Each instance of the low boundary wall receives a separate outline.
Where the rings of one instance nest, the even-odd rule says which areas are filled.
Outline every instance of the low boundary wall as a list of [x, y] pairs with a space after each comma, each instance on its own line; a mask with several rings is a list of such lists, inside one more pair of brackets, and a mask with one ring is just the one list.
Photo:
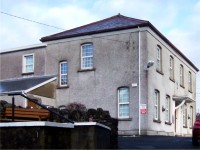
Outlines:
[[41, 121], [36, 121], [34, 122], [18, 122], [4, 123], [0, 123], [0, 138], [1, 136], [0, 145], [0, 149], [110, 149], [110, 128], [104, 125], [94, 122], [87, 122], [73, 123], [75, 124], [69, 123], [61, 123]]

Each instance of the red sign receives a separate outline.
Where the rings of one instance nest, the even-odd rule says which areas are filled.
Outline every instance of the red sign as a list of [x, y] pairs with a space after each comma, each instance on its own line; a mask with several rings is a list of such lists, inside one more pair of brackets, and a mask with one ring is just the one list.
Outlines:
[[146, 104], [140, 104], [140, 113], [142, 114], [146, 114], [147, 112]]

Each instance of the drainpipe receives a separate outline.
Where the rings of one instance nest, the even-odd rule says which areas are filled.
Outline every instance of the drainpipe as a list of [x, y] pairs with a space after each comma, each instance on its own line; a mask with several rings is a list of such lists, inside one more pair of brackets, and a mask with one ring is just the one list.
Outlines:
[[138, 116], [139, 114], [138, 118], [139, 118], [138, 124], [139, 122], [139, 130], [138, 128], [139, 132], [139, 135], [141, 135], [140, 130], [141, 132], [140, 125], [141, 120], [140, 111], [140, 105], [141, 101], [140, 103], [141, 99], [141, 92], [140, 79], [140, 71], [141, 73], [140, 68], [140, 60], [141, 62], [140, 57], [140, 50], [141, 52], [140, 46], [141, 42], [140, 44], [140, 29], [138, 25], [139, 34], [139, 38], [138, 36], [139, 40], [139, 67], [138, 65], [139, 69], [139, 79], [138, 83], [139, 87], [139, 100], [138, 104], [139, 102], [138, 106], [139, 104], [139, 109], [138, 114], [139, 112]]

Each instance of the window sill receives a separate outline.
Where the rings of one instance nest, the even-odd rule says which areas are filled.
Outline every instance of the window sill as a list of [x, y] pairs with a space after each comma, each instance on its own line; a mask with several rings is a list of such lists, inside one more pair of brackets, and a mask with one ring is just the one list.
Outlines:
[[97, 68], [92, 68], [90, 69], [80, 69], [76, 72], [82, 72], [95, 71], [96, 69]]
[[118, 121], [132, 121], [132, 118], [118, 118]]
[[180, 87], [185, 88], [183, 85], [180, 85]]
[[65, 89], [70, 87], [67, 85], [65, 86], [57, 86], [57, 89]]
[[193, 92], [191, 90], [187, 90], [191, 93]]
[[162, 71], [158, 70], [156, 70], [159, 74], [164, 75], [164, 73]]
[[158, 119], [159, 120], [153, 119], [153, 122], [160, 123], [162, 122]]
[[33, 72], [29, 72], [25, 73], [22, 73], [22, 75], [31, 75], [35, 73]]
[[175, 80], [171, 78], [170, 79], [169, 77], [170, 81], [175, 82]]
[[165, 121], [165, 124], [170, 125], [173, 123]]

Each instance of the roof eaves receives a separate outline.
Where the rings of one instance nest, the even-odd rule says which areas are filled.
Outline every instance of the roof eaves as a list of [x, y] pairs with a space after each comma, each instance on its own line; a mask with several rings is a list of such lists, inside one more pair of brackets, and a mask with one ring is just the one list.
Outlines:
[[164, 35], [160, 32], [149, 22], [149, 27], [155, 32], [168, 44], [180, 55], [195, 69], [198, 73], [199, 69], [184, 55], [178, 48], [176, 48]]

